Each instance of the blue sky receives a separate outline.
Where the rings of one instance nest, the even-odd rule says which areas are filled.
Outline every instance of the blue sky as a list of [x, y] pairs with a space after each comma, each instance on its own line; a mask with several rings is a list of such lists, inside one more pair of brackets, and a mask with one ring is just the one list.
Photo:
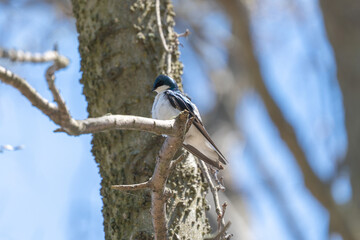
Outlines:
[[[0, 155], [2, 166], [0, 171], [0, 240], [34, 239], [104, 239], [101, 210], [102, 204], [99, 191], [100, 187], [100, 179], [95, 161], [90, 152], [90, 146], [91, 136], [71, 137], [64, 134], [53, 134], [56, 126], [14, 89], [4, 84], [0, 84], [0, 144], [25, 145], [24, 150], [13, 152], [5, 152]], [[37, 5], [25, 8], [14, 6], [7, 7], [0, 5], [0, 23], [1, 33], [0, 42], [3, 47], [22, 49], [35, 52], [41, 52], [52, 49], [54, 43], [58, 43], [61, 53], [71, 59], [71, 63], [67, 69], [57, 73], [57, 84], [69, 107], [74, 118], [87, 118], [86, 103], [79, 80], [81, 78], [77, 38], [74, 22], [66, 20], [62, 21], [56, 18], [52, 7], [45, 5]], [[44, 74], [48, 64], [19, 64], [1, 60], [1, 64], [27, 79], [45, 98], [52, 99], [45, 83]], [[6, 25], [12, 23], [8, 32]], [[17, 14], [20, 10], [23, 14]]]
[[[52, 132], [57, 127], [13, 88], [0, 83], [0, 144], [25, 145], [24, 150], [12, 152], [8, 151], [1, 154], [0, 183], [0, 239], [8, 240], [29, 239], [103, 239], [100, 188], [100, 179], [95, 161], [90, 152], [91, 135], [74, 137]], [[346, 137], [341, 95], [336, 78], [336, 69], [331, 48], [327, 40], [317, 2], [297, 0], [298, 13], [283, 10], [284, 1], [278, 1], [276, 5], [266, 1], [259, 15], [253, 17], [253, 35], [256, 40], [257, 53], [266, 84], [287, 118], [293, 125], [314, 169], [322, 179], [328, 179], [334, 171], [334, 163], [343, 155], [346, 148]], [[256, 166], [256, 161], [263, 163], [272, 180], [281, 186], [281, 193], [287, 198], [288, 206], [305, 239], [328, 239], [328, 214], [304, 187], [303, 180], [295, 161], [268, 116], [261, 100], [256, 93], [249, 93], [238, 107], [236, 113], [238, 125], [248, 142], [236, 142], [229, 154], [233, 178], [240, 192], [245, 190], [250, 193], [247, 202], [256, 239], [266, 239], [271, 236], [275, 239], [293, 239], [281, 210], [266, 184], [266, 180]], [[53, 48], [54, 43], [58, 43], [60, 52], [71, 59], [71, 65], [57, 74], [57, 84], [74, 118], [87, 118], [86, 103], [79, 80], [81, 78], [77, 38], [74, 21], [63, 20], [56, 15], [52, 7], [44, 4], [24, 7], [20, 4], [6, 6], [0, 3], [0, 46], [7, 48], [14, 48], [37, 52], [42, 52]], [[198, 105], [201, 112], [208, 113], [216, 100], [211, 84], [204, 71], [208, 69], [220, 69], [226, 65], [227, 55], [222, 43], [229, 35], [230, 24], [221, 13], [216, 11], [203, 21], [203, 26], [208, 29], [215, 29], [215, 35], [205, 49], [205, 55], [216, 60], [206, 64], [198, 59], [187, 42], [182, 39], [183, 45], [181, 58], [184, 63], [184, 89]], [[45, 98], [52, 99], [43, 77], [48, 64], [23, 64], [0, 60], [0, 64], [26, 78]], [[334, 186], [334, 194], [339, 202], [345, 202], [352, 193], [345, 175]]]

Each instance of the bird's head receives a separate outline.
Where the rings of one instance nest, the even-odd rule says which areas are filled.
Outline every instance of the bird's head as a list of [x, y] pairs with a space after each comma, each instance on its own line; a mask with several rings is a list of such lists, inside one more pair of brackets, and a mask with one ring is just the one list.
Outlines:
[[175, 90], [173, 89], [178, 89], [177, 83], [170, 77], [165, 75], [159, 75], [156, 79], [154, 83], [152, 91], [156, 91], [158, 93], [162, 92], [168, 89]]

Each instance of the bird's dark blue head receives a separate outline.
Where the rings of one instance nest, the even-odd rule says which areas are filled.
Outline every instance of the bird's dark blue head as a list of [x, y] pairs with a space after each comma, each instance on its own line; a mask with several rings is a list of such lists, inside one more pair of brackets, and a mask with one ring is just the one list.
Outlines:
[[156, 79], [154, 83], [152, 91], [157, 91], [155, 92], [159, 93], [168, 89], [174, 90], [178, 89], [177, 83], [171, 78], [169, 76], [163, 75], [159, 75]]

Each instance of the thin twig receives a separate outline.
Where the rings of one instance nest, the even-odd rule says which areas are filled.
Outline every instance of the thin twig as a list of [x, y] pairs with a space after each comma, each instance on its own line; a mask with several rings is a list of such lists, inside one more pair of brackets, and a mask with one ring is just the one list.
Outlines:
[[137, 184], [123, 185], [112, 185], [111, 188], [115, 190], [127, 191], [131, 191], [145, 189], [150, 189], [151, 187], [151, 178], [149, 181], [142, 183]]
[[225, 220], [224, 218], [227, 206], [227, 202], [224, 202], [222, 206], [222, 214], [218, 216], [218, 220], [217, 218], [219, 226], [219, 231], [221, 228], [224, 224]]
[[[60, 120], [63, 121], [70, 121], [71, 117], [69, 112], [66, 106], [65, 102], [62, 98], [58, 89], [56, 88], [55, 83], [55, 72], [67, 66], [68, 62], [61, 62], [60, 60], [56, 59], [55, 58], [54, 64], [50, 66], [47, 70], [45, 75], [49, 89], [51, 92], [53, 96], [56, 103], [57, 103], [60, 114], [64, 119]], [[56, 53], [59, 57], [60, 55], [57, 54], [57, 51]]]
[[166, 42], [163, 31], [162, 27], [160, 11], [160, 0], [156, 0], [155, 6], [156, 10], [156, 14], [158, 29], [162, 44], [166, 52], [170, 53], [170, 50]]
[[172, 64], [172, 49], [167, 45], [163, 30], [161, 21], [160, 6], [160, 0], [156, 0], [155, 4], [156, 12], [157, 24], [160, 37], [163, 47], [166, 53], [167, 72], [167, 76], [171, 74]]
[[51, 118], [50, 116], [52, 116], [56, 113], [57, 109], [57, 106], [41, 96], [27, 81], [1, 66], [0, 67], [0, 80], [5, 83], [10, 85], [19, 90], [32, 104], [33, 105], [42, 111], [43, 113]]
[[223, 182], [223, 180], [222, 176], [219, 180], [218, 175], [218, 170], [213, 169], [211, 168], [210, 170], [217, 184], [216, 188], [219, 192], [219, 190], [225, 191], [226, 187], [225, 189]]
[[218, 227], [218, 231], [220, 231], [220, 229], [224, 227], [225, 223], [220, 203], [217, 189], [214, 184], [211, 177], [206, 164], [201, 160], [199, 160], [199, 164], [203, 174], [204, 174], [207, 181], [209, 185], [210, 189], [212, 193], [215, 206], [215, 210], [217, 214], [218, 218], [221, 217], [220, 221], [219, 222], [220, 226]]
[[167, 75], [170, 75], [171, 73], [172, 67], [172, 63], [171, 59], [172, 57], [171, 53], [167, 53]]
[[210, 237], [204, 239], [207, 240], [219, 240], [226, 239], [226, 240], [231, 238], [233, 236], [231, 235], [227, 236], [223, 236], [227, 233], [226, 232], [230, 226], [231, 224], [230, 220], [229, 222], [226, 223], [226, 224], [221, 231], [216, 234], [217, 235]]
[[53, 96], [57, 106], [51, 103], [36, 92], [36, 90], [27, 83], [27, 81], [17, 76], [8, 70], [0, 66], [0, 77], [2, 81], [17, 88], [24, 96], [28, 98], [30, 102], [48, 116], [56, 123], [68, 129], [72, 128], [77, 124], [73, 121], [70, 125], [71, 117], [66, 107], [65, 103], [62, 99], [59, 92], [54, 83], [55, 79], [54, 73], [58, 70], [67, 67], [69, 61], [66, 57], [59, 55], [57, 51], [48, 51], [42, 54], [36, 53], [37, 54], [25, 53], [22, 51], [18, 51], [12, 50], [8, 51], [4, 49], [0, 49], [0, 57], [8, 58], [13, 61], [27, 61], [39, 63], [50, 61], [54, 61], [53, 65], [48, 68], [46, 72], [46, 79], [50, 90]]
[[185, 38], [189, 36], [191, 33], [189, 29], [186, 29], [186, 31], [182, 33], [178, 34], [176, 32], [176, 37], [178, 38], [182, 37], [186, 37]]

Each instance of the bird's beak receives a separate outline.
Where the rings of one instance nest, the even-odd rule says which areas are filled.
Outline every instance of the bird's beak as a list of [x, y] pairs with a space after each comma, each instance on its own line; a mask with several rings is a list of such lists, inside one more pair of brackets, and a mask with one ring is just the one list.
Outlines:
[[155, 88], [154, 89], [153, 87], [152, 92], [155, 92]]

